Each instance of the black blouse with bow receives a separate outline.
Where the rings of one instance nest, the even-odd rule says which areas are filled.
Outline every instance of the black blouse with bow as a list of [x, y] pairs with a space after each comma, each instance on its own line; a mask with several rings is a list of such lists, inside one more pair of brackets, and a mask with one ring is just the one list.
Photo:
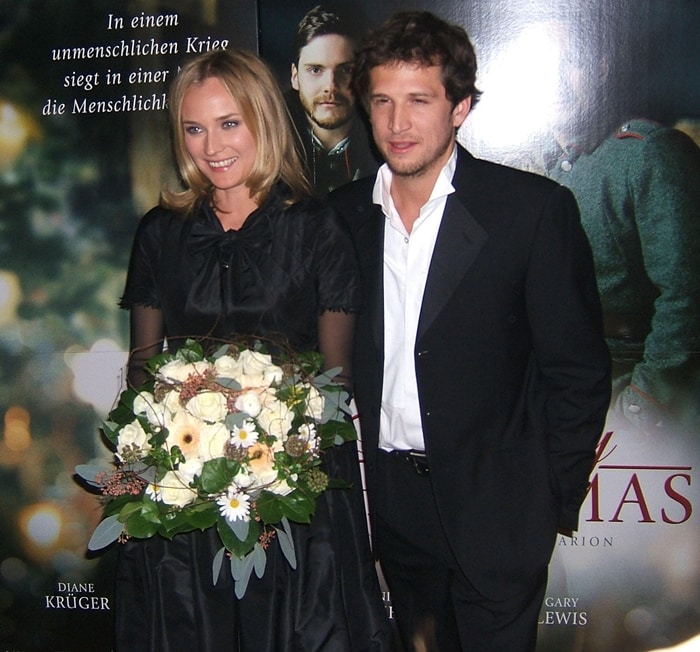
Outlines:
[[354, 253], [348, 233], [332, 211], [309, 199], [285, 207], [280, 191], [274, 191], [267, 201], [249, 216], [240, 229], [225, 231], [211, 207], [203, 204], [188, 218], [160, 207], [153, 208], [140, 222], [133, 247], [125, 291], [120, 306], [130, 308], [140, 305], [158, 309], [162, 312], [165, 337], [169, 338], [202, 337], [224, 338], [251, 335], [262, 337], [283, 336], [295, 350], [308, 350], [318, 347], [318, 315], [326, 311], [356, 312], [360, 307], [359, 281]]

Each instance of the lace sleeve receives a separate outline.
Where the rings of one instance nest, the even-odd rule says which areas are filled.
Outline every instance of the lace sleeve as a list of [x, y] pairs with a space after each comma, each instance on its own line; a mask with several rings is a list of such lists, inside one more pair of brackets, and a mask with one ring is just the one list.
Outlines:
[[147, 360], [162, 351], [164, 339], [164, 322], [161, 310], [143, 305], [136, 304], [131, 307], [130, 326], [130, 352], [128, 364], [127, 379], [131, 386], [142, 384], [148, 377], [144, 367]]
[[352, 386], [352, 355], [355, 318], [353, 314], [340, 311], [334, 311], [326, 310], [319, 317], [319, 348], [323, 357], [325, 370], [341, 366], [341, 371], [337, 378], [342, 383], [350, 390]]

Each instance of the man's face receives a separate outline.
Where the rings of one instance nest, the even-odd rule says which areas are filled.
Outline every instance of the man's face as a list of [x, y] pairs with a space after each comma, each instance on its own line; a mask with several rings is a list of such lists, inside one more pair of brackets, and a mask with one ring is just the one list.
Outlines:
[[292, 63], [291, 72], [291, 83], [293, 88], [298, 91], [301, 103], [311, 122], [314, 129], [333, 130], [345, 124], [352, 118], [354, 106], [354, 98], [350, 89], [350, 85], [354, 56], [350, 40], [339, 35], [332, 34], [315, 37], [300, 51], [298, 66]]
[[418, 177], [437, 174], [447, 161], [454, 147], [455, 131], [462, 123], [469, 112], [471, 101], [469, 97], [453, 105], [446, 95], [442, 79], [442, 72], [439, 66], [428, 67], [402, 62], [391, 65], [382, 65], [371, 69], [369, 74], [370, 98], [370, 117], [375, 142], [394, 174], [403, 177]]

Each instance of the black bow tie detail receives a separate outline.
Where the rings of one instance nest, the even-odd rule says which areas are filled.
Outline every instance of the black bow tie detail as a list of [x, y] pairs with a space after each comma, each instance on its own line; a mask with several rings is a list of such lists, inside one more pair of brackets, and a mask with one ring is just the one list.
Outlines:
[[188, 250], [199, 263], [195, 265], [195, 278], [188, 294], [188, 303], [199, 307], [199, 311], [208, 314], [226, 314], [235, 307], [255, 300], [256, 293], [265, 292], [260, 270], [271, 253], [272, 239], [272, 229], [267, 211], [256, 211], [248, 217], [241, 229], [224, 231], [213, 210], [207, 209], [201, 219], [197, 219], [192, 223], [187, 242]]
[[188, 240], [188, 250], [194, 255], [208, 254], [212, 256], [215, 252], [219, 262], [221, 265], [230, 264], [234, 253], [241, 255], [250, 250], [268, 249], [271, 242], [272, 235], [270, 225], [266, 215], [258, 212], [253, 213], [239, 230], [224, 231], [213, 212], [204, 219], [195, 221], [192, 225]]

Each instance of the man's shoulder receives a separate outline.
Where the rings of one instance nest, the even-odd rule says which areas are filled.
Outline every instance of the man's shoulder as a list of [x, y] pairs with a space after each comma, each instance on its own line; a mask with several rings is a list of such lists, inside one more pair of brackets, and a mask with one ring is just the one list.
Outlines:
[[624, 177], [632, 179], [639, 177], [642, 170], [675, 170], [668, 176], [688, 174], [689, 170], [700, 170], [700, 149], [688, 135], [670, 126], [647, 119], [633, 119], [620, 124], [590, 155], [589, 159], [610, 177]]
[[507, 195], [512, 192], [517, 194], [522, 193], [548, 194], [561, 187], [557, 182], [538, 174], [522, 170], [503, 164], [476, 157], [459, 145], [459, 153], [455, 175], [454, 184], [458, 193], [464, 188], [469, 188], [470, 192], [482, 190], [489, 192], [498, 191], [498, 195]]

